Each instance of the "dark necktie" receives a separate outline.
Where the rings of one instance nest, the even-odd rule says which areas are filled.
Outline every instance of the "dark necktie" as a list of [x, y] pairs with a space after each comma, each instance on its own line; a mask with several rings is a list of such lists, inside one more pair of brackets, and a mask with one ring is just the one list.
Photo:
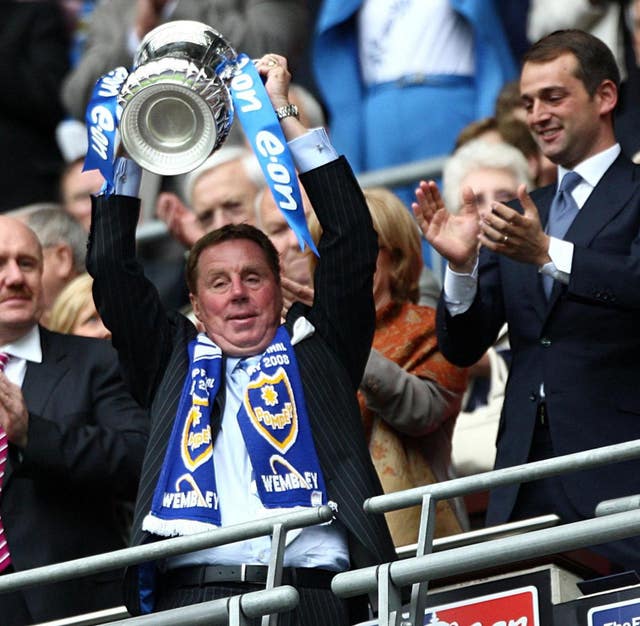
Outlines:
[[[547, 226], [547, 234], [558, 239], [563, 239], [570, 226], [578, 213], [579, 209], [571, 193], [574, 188], [582, 181], [582, 177], [575, 172], [569, 171], [563, 177], [556, 194], [551, 204]], [[554, 279], [550, 276], [543, 274], [543, 283], [546, 296], [549, 298], [553, 287]]]
[[[6, 432], [0, 426], [0, 498], [1, 493], [5, 467], [8, 455], [8, 442]], [[11, 561], [3, 525], [0, 518], [0, 573], [10, 565]], [[10, 357], [7, 353], [0, 353], [0, 371], [4, 371], [6, 365]]]

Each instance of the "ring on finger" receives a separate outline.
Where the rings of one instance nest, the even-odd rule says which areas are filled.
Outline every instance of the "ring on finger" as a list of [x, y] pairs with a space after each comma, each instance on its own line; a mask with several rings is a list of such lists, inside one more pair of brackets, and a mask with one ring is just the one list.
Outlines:
[[503, 243], [507, 244], [506, 243], [508, 242], [508, 237], [509, 236], [505, 235], [503, 237]]

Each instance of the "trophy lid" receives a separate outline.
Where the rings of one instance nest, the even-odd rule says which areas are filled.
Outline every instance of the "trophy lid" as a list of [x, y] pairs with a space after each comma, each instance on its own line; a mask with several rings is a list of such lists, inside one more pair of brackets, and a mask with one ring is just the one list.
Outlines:
[[230, 71], [219, 74], [216, 70], [222, 63], [232, 68], [237, 55], [235, 51], [215, 29], [199, 22], [183, 20], [165, 23], [149, 32], [140, 45], [134, 61], [135, 68], [121, 89], [119, 99], [122, 109], [120, 128], [123, 143], [129, 155], [144, 168], [161, 175], [174, 175], [188, 172], [199, 166], [227, 138], [233, 119], [233, 105], [226, 83]]
[[214, 69], [224, 60], [232, 62], [236, 59], [237, 53], [221, 34], [213, 28], [203, 23], [189, 20], [177, 20], [162, 24], [148, 33], [141, 42], [134, 58], [134, 68], [154, 60], [165, 57], [186, 59], [198, 65]]

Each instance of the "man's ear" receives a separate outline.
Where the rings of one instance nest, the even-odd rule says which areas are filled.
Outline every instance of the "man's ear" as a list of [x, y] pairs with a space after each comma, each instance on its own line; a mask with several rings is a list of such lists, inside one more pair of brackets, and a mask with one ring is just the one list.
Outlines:
[[194, 314], [199, 321], [202, 321], [200, 315], [200, 308], [199, 301], [197, 295], [190, 292], [189, 295], [190, 302], [193, 310]]
[[612, 112], [618, 101], [618, 90], [614, 82], [610, 80], [604, 80], [598, 87], [596, 93], [600, 100], [600, 108], [601, 114], [605, 115]]
[[55, 265], [55, 272], [57, 276], [63, 279], [68, 279], [73, 277], [78, 273], [75, 268], [73, 252], [70, 246], [64, 243], [59, 243], [52, 247]]

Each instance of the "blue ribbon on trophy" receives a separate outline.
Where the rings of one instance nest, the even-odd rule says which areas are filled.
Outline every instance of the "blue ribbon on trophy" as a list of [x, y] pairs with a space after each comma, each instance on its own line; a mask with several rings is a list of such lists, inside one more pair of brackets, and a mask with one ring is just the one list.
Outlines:
[[120, 108], [117, 97], [123, 84], [128, 76], [128, 71], [123, 67], [118, 67], [100, 78], [96, 84], [86, 111], [86, 123], [88, 135], [88, 146], [83, 171], [98, 169], [101, 173], [105, 180], [105, 192], [110, 195], [114, 190], [113, 178], [114, 170], [114, 157], [118, 124], [120, 116]]
[[[166, 119], [164, 105], [169, 102], [180, 107], [180, 98], [199, 98], [189, 115], [179, 121], [189, 126], [195, 117], [202, 114], [201, 105], [212, 107], [211, 116], [219, 127], [214, 134], [193, 123], [194, 143], [208, 146], [208, 153], [200, 153], [198, 162], [188, 162], [183, 170], [173, 141], [165, 154], [161, 152], [157, 171], [152, 168], [154, 157], [130, 155], [141, 166], [161, 174], [185, 173], [195, 168], [225, 140], [235, 112], [250, 142], [275, 200], [303, 250], [307, 244], [317, 256], [317, 250], [307, 226], [300, 189], [291, 153], [262, 81], [251, 59], [244, 53], [238, 55], [218, 32], [199, 22], [179, 21], [164, 24], [147, 34], [138, 50], [131, 75], [122, 67], [113, 70], [97, 81], [86, 114], [89, 148], [83, 169], [99, 169], [106, 181], [103, 192], [113, 194], [114, 158], [118, 126], [127, 149], [127, 130], [134, 127], [137, 131], [152, 119]], [[142, 114], [139, 122], [130, 112], [133, 102], [145, 90], [157, 89], [158, 101], [140, 99], [133, 109]], [[186, 58], [196, 47], [199, 51], [196, 59]], [[186, 145], [182, 154], [190, 155], [190, 146]], [[208, 58], [213, 51], [219, 58]], [[173, 36], [177, 40], [168, 44]], [[181, 41], [186, 36], [191, 41]]]
[[320, 256], [307, 227], [301, 194], [292, 157], [278, 119], [271, 104], [261, 79], [251, 59], [242, 52], [237, 58], [235, 75], [231, 81], [230, 90], [237, 115], [257, 157], [264, 175], [273, 197], [290, 227], [294, 232], [303, 251], [306, 243], [317, 256]]

